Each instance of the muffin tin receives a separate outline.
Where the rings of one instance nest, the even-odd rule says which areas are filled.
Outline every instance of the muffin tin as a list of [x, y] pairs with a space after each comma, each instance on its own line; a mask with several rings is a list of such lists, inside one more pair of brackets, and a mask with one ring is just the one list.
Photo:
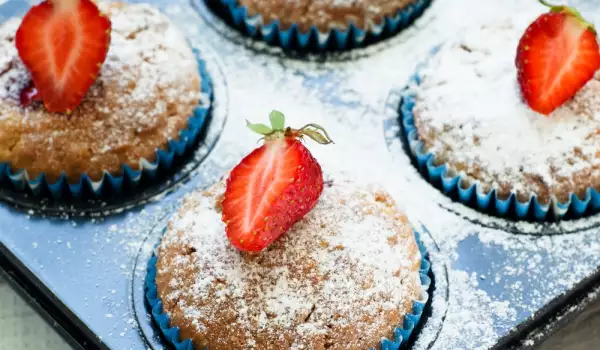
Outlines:
[[[14, 286], [76, 347], [90, 349], [163, 349], [163, 344], [152, 323], [142, 294], [147, 261], [166, 221], [184, 195], [196, 188], [210, 186], [257, 144], [257, 139], [244, 128], [245, 120], [264, 122], [272, 108], [285, 112], [291, 125], [316, 122], [326, 127], [336, 144], [329, 146], [308, 145], [326, 172], [345, 172], [383, 184], [409, 216], [414, 226], [426, 230], [422, 238], [430, 253], [435, 289], [411, 349], [532, 348], [598, 296], [596, 285], [600, 283], [600, 217], [541, 224], [516, 222], [484, 215], [450, 199], [429, 184], [413, 166], [402, 142], [398, 117], [399, 96], [406, 81], [433, 47], [468, 25], [462, 16], [466, 7], [480, 19], [500, 17], [506, 10], [521, 14], [522, 0], [509, 0], [498, 4], [476, 0], [434, 0], [429, 10], [406, 31], [364, 49], [325, 55], [290, 54], [245, 37], [230, 27], [201, 0], [151, 1], [176, 22], [205, 60], [213, 81], [214, 98], [210, 121], [196, 151], [175, 175], [144, 186], [139, 196], [73, 203], [43, 202], [4, 190], [0, 194], [0, 266]], [[9, 0], [0, 6], [3, 17], [21, 14], [30, 6], [24, 0]], [[594, 9], [594, 0], [576, 2], [590, 20], [600, 20], [600, 11]]]
[[220, 12], [220, 16], [225, 19], [233, 26], [245, 34], [258, 40], [263, 40], [271, 45], [278, 45], [287, 50], [299, 49], [315, 52], [331, 50], [344, 50], [357, 47], [361, 47], [386, 38], [399, 32], [407, 27], [424, 12], [432, 0], [418, 0], [409, 4], [392, 15], [384, 17], [379, 24], [372, 24], [368, 30], [361, 29], [354, 23], [350, 23], [347, 29], [343, 30], [336, 28], [326, 32], [321, 31], [314, 25], [309, 28], [307, 32], [303, 32], [298, 24], [294, 23], [286, 29], [281, 24], [282, 18], [276, 19], [270, 22], [266, 21], [261, 14], [249, 15], [253, 11], [236, 0], [219, 0], [220, 4], [215, 1], [211, 3], [213, 10]]

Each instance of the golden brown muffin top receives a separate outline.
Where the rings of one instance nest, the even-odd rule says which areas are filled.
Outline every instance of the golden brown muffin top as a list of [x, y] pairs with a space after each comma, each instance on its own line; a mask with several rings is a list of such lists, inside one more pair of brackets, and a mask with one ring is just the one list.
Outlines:
[[166, 17], [148, 5], [128, 5], [121, 3], [101, 3], [100, 7], [112, 20], [111, 45], [98, 79], [92, 86], [80, 106], [69, 115], [48, 113], [40, 102], [23, 109], [19, 104], [19, 92], [30, 83], [30, 75], [19, 58], [13, 39], [21, 19], [11, 19], [0, 27], [0, 162], [9, 162], [13, 169], [25, 168], [32, 179], [44, 171], [53, 182], [64, 169], [71, 182], [76, 182], [82, 173], [87, 173], [95, 180], [99, 180], [105, 170], [111, 173], [119, 173], [124, 163], [137, 170], [142, 157], [153, 162], [157, 148], [165, 148], [169, 139], [177, 139], [180, 129], [187, 127], [187, 121], [201, 97], [197, 62], [184, 36]]
[[208, 191], [191, 194], [171, 221], [159, 247], [156, 280], [159, 294], [173, 326], [181, 327], [181, 338], [192, 338], [196, 346], [207, 346], [211, 349], [364, 349], [378, 346], [382, 337], [392, 338], [394, 329], [402, 324], [405, 313], [412, 311], [412, 300], [419, 300], [421, 291], [419, 273], [421, 258], [411, 227], [387, 193], [368, 187], [361, 187], [347, 180], [335, 180], [326, 186], [315, 208], [289, 231], [265, 250], [257, 254], [242, 253], [234, 248], [227, 239], [221, 217], [220, 207], [225, 185], [220, 183]]
[[267, 24], [277, 19], [285, 30], [296, 22], [304, 33], [314, 24], [322, 32], [327, 32], [332, 29], [346, 29], [351, 22], [355, 23], [358, 27], [367, 30], [375, 23], [379, 24], [387, 16], [395, 15], [399, 11], [417, 0], [291, 0], [238, 0], [242, 6], [248, 7], [250, 15], [259, 14], [263, 16], [263, 22]]
[[523, 100], [518, 85], [514, 51], [529, 22], [517, 18], [488, 23], [484, 26], [465, 31], [452, 42], [445, 44], [421, 73], [421, 84], [416, 90], [416, 103], [414, 108], [415, 124], [426, 151], [434, 152], [439, 163], [447, 163], [453, 174], [460, 174], [471, 183], [479, 181], [486, 193], [493, 189], [504, 199], [514, 192], [522, 202], [528, 201], [534, 193], [540, 202], [549, 203], [555, 198], [560, 202], [566, 202], [572, 192], [584, 199], [587, 188], [600, 189], [600, 87], [600, 72], [581, 89], [574, 97], [547, 117], [530, 109]]

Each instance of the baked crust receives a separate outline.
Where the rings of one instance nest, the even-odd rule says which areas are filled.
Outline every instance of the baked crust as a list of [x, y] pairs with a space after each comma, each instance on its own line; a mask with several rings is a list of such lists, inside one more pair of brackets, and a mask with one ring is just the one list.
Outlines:
[[239, 0], [240, 4], [248, 8], [248, 12], [251, 16], [257, 14], [262, 15], [265, 25], [275, 20], [279, 20], [283, 29], [289, 28], [295, 22], [303, 32], [307, 32], [313, 24], [322, 32], [327, 32], [334, 28], [345, 29], [353, 22], [359, 28], [368, 30], [373, 23], [380, 24], [386, 16], [393, 16], [400, 10], [417, 1], [417, 0], [316, 0], [301, 1], [280, 0]]
[[561, 203], [568, 202], [571, 192], [583, 199], [590, 187], [600, 191], [600, 102], [600, 73], [583, 87], [574, 97], [547, 117], [530, 109], [522, 99], [518, 85], [513, 51], [526, 28], [507, 20], [467, 31], [454, 41], [442, 46], [421, 73], [421, 83], [415, 90], [414, 120], [419, 139], [424, 145], [423, 151], [434, 153], [437, 165], [447, 164], [451, 176], [461, 174], [464, 180], [463, 189], [477, 182], [485, 194], [494, 189], [500, 199], [506, 199], [514, 192], [520, 202], [528, 202], [534, 194], [541, 204], [550, 204], [554, 198]]
[[316, 207], [289, 232], [259, 254], [240, 253], [228, 243], [220, 217], [220, 203], [225, 186], [221, 182], [208, 191], [190, 196], [169, 224], [158, 251], [156, 284], [164, 309], [169, 316], [171, 326], [180, 328], [180, 338], [192, 338], [195, 346], [213, 349], [355, 349], [378, 348], [382, 337], [393, 338], [393, 330], [403, 323], [405, 314], [412, 311], [413, 300], [420, 300], [421, 292], [419, 273], [421, 257], [413, 232], [404, 215], [398, 212], [394, 202], [385, 192], [357, 187], [352, 183], [334, 180], [333, 185], [326, 187]]
[[56, 181], [64, 171], [69, 182], [78, 182], [81, 175], [86, 173], [94, 180], [100, 180], [105, 172], [118, 175], [125, 164], [136, 170], [140, 168], [140, 159], [154, 161], [157, 149], [166, 149], [170, 139], [179, 139], [179, 132], [187, 126], [187, 122], [200, 100], [200, 78], [195, 57], [185, 38], [166, 17], [148, 5], [129, 5], [122, 3], [100, 3], [101, 8], [112, 20], [111, 45], [98, 79], [92, 86], [80, 106], [69, 115], [48, 113], [40, 102], [23, 109], [19, 104], [19, 93], [30, 81], [29, 74], [19, 58], [13, 40], [21, 19], [11, 19], [0, 27], [0, 162], [8, 162], [14, 170], [25, 169], [32, 180], [44, 172], [50, 182]]

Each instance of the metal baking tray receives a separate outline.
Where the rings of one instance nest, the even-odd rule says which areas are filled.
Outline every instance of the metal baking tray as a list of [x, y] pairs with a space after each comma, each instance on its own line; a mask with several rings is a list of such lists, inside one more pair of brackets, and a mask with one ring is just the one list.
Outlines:
[[[138, 193], [81, 202], [62, 203], [25, 196], [3, 189], [0, 193], [0, 266], [5, 276], [74, 347], [89, 349], [163, 349], [163, 344], [145, 306], [143, 286], [147, 261], [166, 221], [186, 193], [213, 184], [255, 146], [258, 139], [245, 129], [245, 119], [264, 122], [271, 109], [282, 110], [294, 126], [313, 121], [326, 127], [337, 144], [325, 147], [310, 145], [325, 172], [343, 172], [384, 185], [407, 213], [415, 228], [422, 229], [433, 266], [434, 287], [424, 321], [411, 346], [415, 349], [438, 349], [533, 348], [597, 298], [600, 281], [600, 216], [558, 223], [520, 223], [481, 214], [442, 195], [421, 177], [405, 151], [398, 122], [398, 108], [402, 89], [418, 63], [425, 60], [431, 48], [452, 37], [476, 18], [510, 17], [522, 1], [437, 0], [412, 27], [384, 41], [345, 53], [307, 54], [287, 53], [246, 37], [230, 27], [202, 0], [151, 0], [176, 23], [206, 60], [215, 92], [209, 124], [195, 152], [174, 173], [144, 186]], [[2, 18], [23, 14], [30, 5], [25, 0], [9, 0], [0, 5]], [[600, 19], [594, 0], [575, 2], [590, 20]]]

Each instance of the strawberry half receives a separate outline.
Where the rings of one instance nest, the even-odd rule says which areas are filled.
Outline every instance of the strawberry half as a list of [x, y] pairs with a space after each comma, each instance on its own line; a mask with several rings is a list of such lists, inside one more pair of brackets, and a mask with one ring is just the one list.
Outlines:
[[593, 25], [584, 20], [577, 10], [564, 6], [553, 6], [543, 1], [539, 1], [550, 8], [550, 12], [542, 15], [530, 25], [521, 39], [517, 51], [516, 64], [518, 71], [518, 80], [523, 98], [532, 109], [542, 114], [548, 115], [573, 97], [594, 75], [600, 67], [600, 51], [595, 30]]
[[37, 88], [31, 83], [30, 85], [21, 90], [20, 97], [20, 104], [23, 106], [27, 106], [31, 104], [36, 101], [40, 101], [41, 97]]
[[264, 144], [245, 157], [230, 173], [222, 205], [222, 219], [226, 226], [226, 233], [231, 243], [240, 250], [249, 251], [260, 251], [288, 230], [314, 207], [323, 189], [323, 179], [321, 167], [301, 141], [305, 135], [321, 144], [328, 144], [332, 142], [325, 130], [318, 125], [310, 124], [298, 130], [284, 127], [285, 119], [282, 113], [275, 111], [270, 114], [271, 127], [261, 124], [248, 124], [250, 129], [264, 136]]
[[[94, 82], [106, 57], [110, 42], [111, 21], [101, 13], [95, 3], [90, 0], [47, 0], [31, 8], [22, 21], [16, 35], [16, 46], [20, 57], [31, 74], [35, 87], [49, 112], [65, 112], [69, 113], [79, 105], [90, 87]], [[29, 99], [21, 99], [27, 103]]]

